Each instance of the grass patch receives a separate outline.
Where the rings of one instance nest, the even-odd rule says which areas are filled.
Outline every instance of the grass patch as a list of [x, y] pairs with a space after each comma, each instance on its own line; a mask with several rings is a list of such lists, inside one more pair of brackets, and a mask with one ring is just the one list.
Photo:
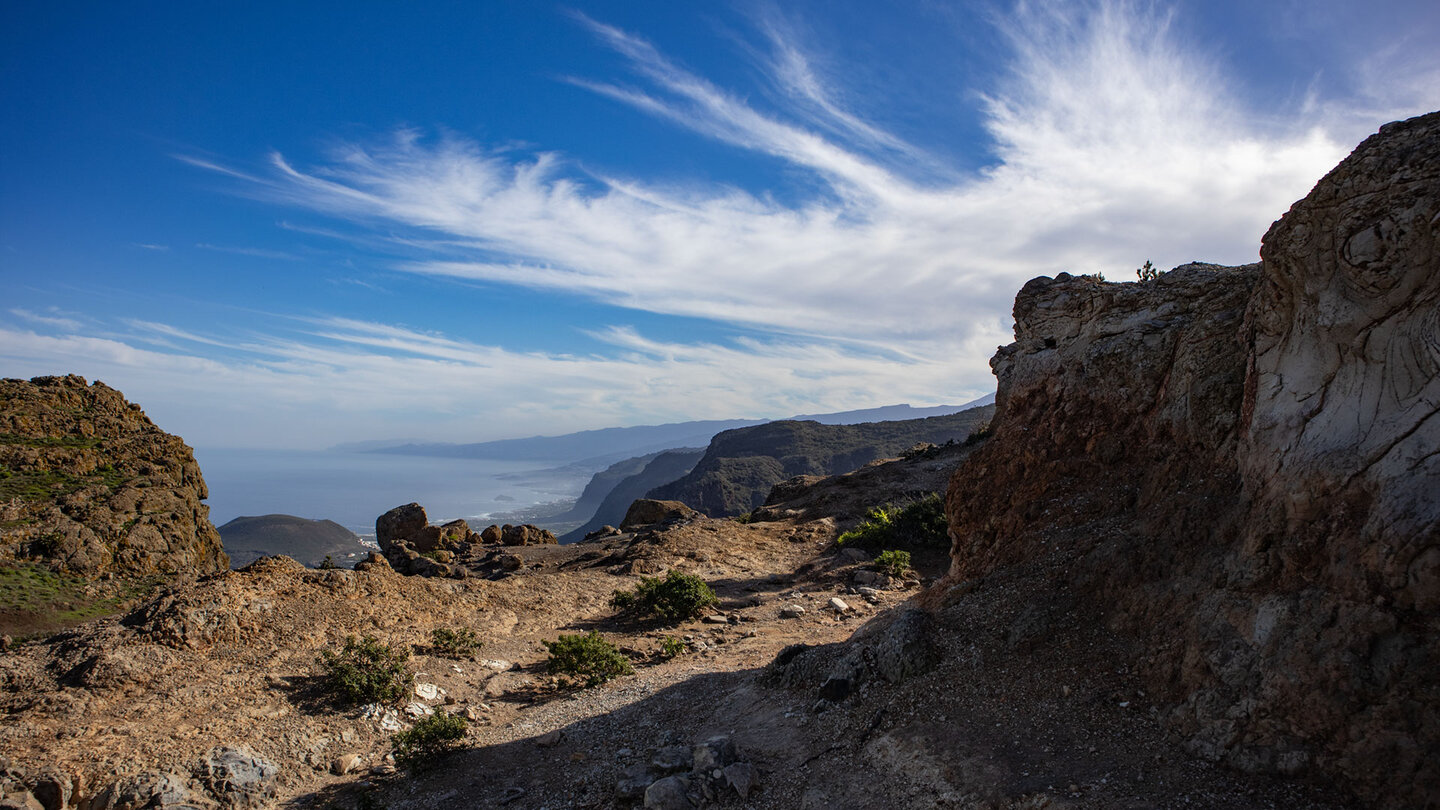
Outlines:
[[42, 565], [25, 563], [0, 569], [0, 633], [22, 638], [40, 636], [97, 618], [120, 612], [135, 600], [152, 593], [159, 582], [151, 580], [137, 581], [101, 588], [80, 577], [56, 572]]
[[616, 590], [612, 597], [611, 606], [621, 611], [655, 618], [672, 623], [683, 621], [701, 615], [704, 609], [718, 601], [715, 593], [702, 578], [673, 569], [663, 578], [645, 576], [634, 590]]
[[842, 534], [837, 540], [838, 544], [864, 548], [926, 548], [949, 549], [948, 522], [944, 510], [944, 502], [938, 493], [932, 493], [919, 500], [902, 506], [887, 505], [873, 508], [867, 512], [865, 520], [853, 529]]
[[606, 640], [595, 630], [587, 634], [560, 635], [556, 641], [542, 641], [551, 655], [546, 663], [549, 673], [561, 675], [561, 686], [569, 686], [569, 677], [573, 677], [587, 687], [596, 686], [616, 677], [633, 673], [633, 666], [614, 644]]
[[15, 498], [28, 502], [53, 500], [91, 485], [99, 484], [113, 490], [126, 480], [126, 476], [108, 464], [87, 475], [78, 475], [56, 470], [16, 470], [0, 465], [0, 501]]
[[50, 436], [38, 437], [23, 436], [16, 434], [0, 434], [0, 445], [7, 445], [37, 447], [92, 448], [99, 446], [104, 440], [95, 437], [75, 436], [68, 436], [54, 437]]

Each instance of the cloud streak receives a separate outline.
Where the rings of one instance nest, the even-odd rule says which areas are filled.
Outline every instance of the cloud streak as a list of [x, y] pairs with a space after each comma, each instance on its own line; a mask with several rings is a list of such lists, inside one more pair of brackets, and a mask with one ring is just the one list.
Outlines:
[[[569, 77], [570, 83], [709, 139], [782, 164], [808, 193], [783, 204], [771, 190], [630, 176], [553, 152], [519, 153], [459, 137], [402, 130], [380, 143], [345, 143], [312, 164], [276, 152], [260, 171], [238, 171], [209, 158], [180, 158], [236, 184], [241, 193], [333, 217], [338, 227], [280, 226], [353, 242], [394, 257], [397, 274], [521, 287], [635, 310], [716, 321], [747, 335], [730, 342], [659, 340], [623, 323], [593, 326], [594, 353], [530, 352], [358, 318], [318, 317], [238, 340], [154, 322], [128, 322], [123, 333], [86, 336], [78, 326], [12, 312], [37, 328], [0, 327], [0, 351], [23, 369], [67, 368], [136, 391], [165, 391], [176, 429], [206, 440], [302, 446], [384, 434], [474, 440], [477, 422], [521, 434], [684, 419], [778, 416], [903, 402], [964, 401], [993, 388], [987, 361], [997, 344], [1008, 342], [1012, 295], [1031, 276], [1098, 271], [1123, 281], [1147, 258], [1164, 267], [1192, 260], [1252, 262], [1262, 233], [1364, 134], [1333, 97], [1312, 99], [1284, 115], [1251, 109], [1213, 59], [1182, 42], [1175, 20], [1150, 5], [1103, 0], [1077, 5], [1019, 3], [993, 24], [1009, 50], [1008, 68], [994, 86], [967, 88], [983, 107], [987, 157], [978, 173], [952, 166], [864, 118], [864, 95], [836, 83], [775, 14], [758, 18], [752, 55], [784, 102], [769, 110], [695, 72], [641, 36], [581, 15], [576, 21], [622, 61], [624, 77]], [[1367, 96], [1377, 124], [1424, 93], [1422, 81], [1397, 77], [1406, 99]], [[217, 402], [215, 392], [249, 391], [264, 407], [229, 396]]]

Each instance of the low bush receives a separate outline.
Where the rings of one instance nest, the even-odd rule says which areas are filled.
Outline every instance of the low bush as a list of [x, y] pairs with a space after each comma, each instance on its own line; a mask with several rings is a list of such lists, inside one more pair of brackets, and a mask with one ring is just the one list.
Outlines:
[[432, 642], [431, 647], [434, 654], [452, 658], [465, 658], [471, 656], [483, 646], [483, 642], [479, 640], [473, 630], [466, 628], [462, 628], [453, 630], [448, 628], [437, 628], [431, 631]]
[[619, 610], [645, 616], [652, 616], [667, 622], [678, 622], [700, 616], [704, 609], [718, 601], [714, 592], [702, 577], [672, 569], [665, 577], [644, 577], [634, 590], [616, 590], [612, 597], [611, 606]]
[[334, 695], [351, 703], [395, 703], [404, 696], [415, 678], [408, 666], [408, 652], [386, 645], [373, 636], [356, 637], [347, 635], [344, 646], [338, 653], [330, 650], [322, 650], [320, 662], [326, 673], [328, 688]]
[[560, 635], [556, 641], [542, 641], [550, 654], [547, 664], [548, 672], [562, 676], [562, 685], [568, 685], [568, 678], [573, 677], [583, 682], [586, 687], [596, 686], [621, 675], [632, 674], [634, 670], [629, 661], [614, 644], [607, 641], [595, 630], [587, 634]]
[[909, 552], [901, 550], [887, 550], [877, 555], [873, 562], [874, 566], [879, 570], [893, 577], [901, 577], [910, 566], [911, 556]]
[[672, 636], [666, 636], [661, 643], [660, 654], [666, 658], [672, 658], [677, 656], [684, 652], [686, 645], [682, 640]]
[[906, 547], [911, 548], [949, 548], [948, 521], [945, 515], [943, 499], [935, 492], [921, 499], [899, 507], [888, 505], [872, 508], [862, 523], [853, 529], [842, 534], [837, 540], [838, 544], [866, 548]]
[[397, 766], [418, 770], [426, 768], [434, 764], [437, 757], [447, 751], [464, 738], [468, 724], [463, 716], [438, 712], [421, 719], [410, 729], [397, 733], [392, 739], [393, 753]]

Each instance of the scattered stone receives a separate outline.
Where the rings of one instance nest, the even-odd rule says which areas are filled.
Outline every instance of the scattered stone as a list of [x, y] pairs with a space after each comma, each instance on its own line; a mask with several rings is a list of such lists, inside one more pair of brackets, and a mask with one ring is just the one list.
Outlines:
[[750, 792], [758, 783], [758, 773], [752, 764], [748, 762], [738, 762], [726, 766], [722, 771], [726, 784], [737, 792], [742, 800], [747, 799]]
[[713, 737], [695, 746], [692, 751], [693, 769], [697, 771], [705, 771], [721, 768], [735, 761], [736, 757], [736, 748], [728, 736], [721, 735]]
[[660, 779], [648, 786], [644, 793], [644, 807], [648, 810], [686, 810], [695, 806], [688, 796], [688, 781], [685, 777], [677, 775]]
[[829, 607], [839, 613], [844, 613], [850, 611], [851, 609], [849, 605], [841, 599], [837, 597], [832, 597], [829, 601]]
[[658, 777], [645, 763], [639, 763], [630, 766], [624, 770], [616, 785], [615, 793], [616, 799], [627, 800], [636, 800], [644, 798], [646, 790]]
[[358, 771], [363, 766], [363, 759], [357, 754], [350, 754], [335, 758], [330, 765], [330, 772], [335, 775], [339, 776]]
[[523, 787], [516, 786], [507, 787], [499, 802], [502, 805], [507, 805], [523, 797], [527, 793]]
[[702, 617], [702, 623], [715, 624], [725, 624], [729, 623], [729, 619], [724, 614], [715, 614]]
[[31, 788], [31, 792], [40, 805], [46, 810], [62, 810], [69, 805], [74, 786], [71, 778], [67, 775], [53, 771], [46, 771], [37, 778]]
[[278, 766], [262, 758], [245, 748], [227, 748], [214, 749], [202, 760], [197, 775], [213, 795], [228, 807], [241, 808], [260, 808], [272, 806], [277, 789]]
[[508, 571], [516, 571], [523, 567], [525, 561], [519, 555], [508, 554], [500, 554], [497, 558], [497, 560], [503, 570]]
[[428, 706], [422, 703], [412, 701], [405, 706], [403, 711], [407, 716], [417, 719], [434, 714], [434, 710]]
[[797, 604], [793, 604], [783, 607], [780, 611], [779, 616], [783, 619], [793, 619], [798, 618], [804, 615], [806, 611], [804, 607]]
[[488, 659], [478, 662], [481, 666], [496, 672], [504, 672], [509, 670], [514, 666], [511, 662], [503, 660], [492, 660]]
[[564, 735], [562, 730], [557, 729], [535, 738], [534, 742], [538, 747], [545, 748], [549, 748], [559, 744], [562, 740]]
[[417, 683], [414, 688], [414, 693], [421, 698], [428, 701], [433, 701], [438, 699], [444, 694], [444, 690], [437, 685], [432, 683]]
[[672, 773], [691, 769], [693, 760], [692, 751], [690, 747], [679, 745], [674, 745], [660, 748], [651, 759], [651, 765], [663, 773]]
[[862, 569], [855, 572], [852, 579], [858, 585], [870, 586], [879, 589], [887, 588], [890, 584], [890, 577], [884, 573], [866, 569]]
[[869, 553], [861, 549], [853, 547], [846, 547], [841, 550], [841, 557], [850, 561], [860, 563], [868, 562], [872, 559]]

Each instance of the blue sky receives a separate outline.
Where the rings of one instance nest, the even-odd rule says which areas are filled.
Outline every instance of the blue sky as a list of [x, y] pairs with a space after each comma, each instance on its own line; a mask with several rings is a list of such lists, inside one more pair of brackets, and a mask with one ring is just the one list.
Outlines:
[[1440, 108], [1440, 11], [1433, 2], [881, 3], [824, 1], [774, 3], [8, 3], [0, 8], [0, 173], [0, 375], [77, 373], [115, 385], [165, 427], [198, 446], [305, 446], [393, 436], [462, 441], [692, 419], [781, 416], [903, 403], [963, 402], [993, 390], [987, 359], [1009, 336], [1012, 295], [1027, 278], [1069, 270], [1127, 280], [1140, 263], [1252, 262], [1266, 227], [1380, 123]]

